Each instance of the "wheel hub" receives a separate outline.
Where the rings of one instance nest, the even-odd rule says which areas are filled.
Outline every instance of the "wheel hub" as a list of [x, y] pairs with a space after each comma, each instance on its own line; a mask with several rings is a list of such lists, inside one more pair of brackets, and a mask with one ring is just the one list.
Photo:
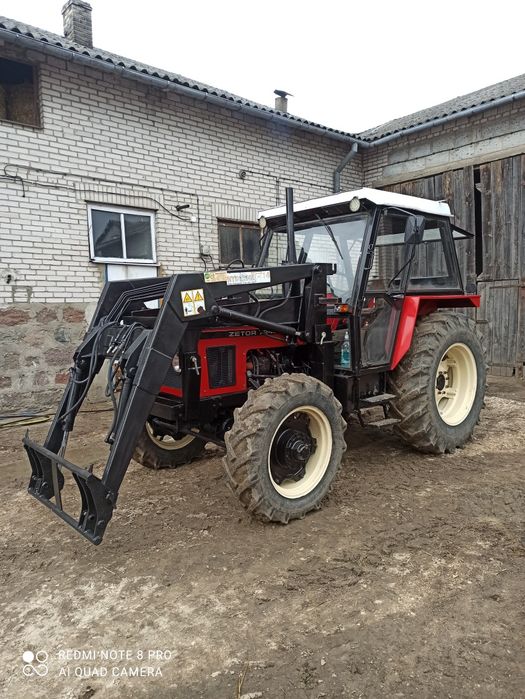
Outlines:
[[298, 481], [304, 477], [306, 464], [314, 452], [316, 447], [315, 441], [307, 432], [291, 428], [285, 428], [278, 435], [274, 442], [272, 449], [272, 474], [275, 481], [280, 484], [287, 479]]
[[442, 391], [445, 387], [446, 383], [446, 378], [444, 374], [440, 373], [437, 378], [436, 381], [436, 388], [438, 391]]

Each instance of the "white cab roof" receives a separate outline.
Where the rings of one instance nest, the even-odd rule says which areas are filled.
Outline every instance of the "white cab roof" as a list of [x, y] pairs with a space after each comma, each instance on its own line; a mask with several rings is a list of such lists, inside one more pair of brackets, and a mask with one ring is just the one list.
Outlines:
[[[368, 200], [377, 205], [391, 206], [443, 217], [451, 217], [450, 206], [446, 203], [387, 191], [368, 188], [364, 188], [357, 190], [344, 192], [320, 198], [294, 203], [294, 213], [348, 202], [355, 197]], [[276, 217], [286, 215], [286, 206], [281, 206], [275, 208], [259, 212], [258, 217], [264, 216], [267, 220]]]

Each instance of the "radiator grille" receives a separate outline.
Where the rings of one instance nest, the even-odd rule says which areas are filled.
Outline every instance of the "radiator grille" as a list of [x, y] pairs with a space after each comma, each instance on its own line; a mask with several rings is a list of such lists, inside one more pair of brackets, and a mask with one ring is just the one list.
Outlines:
[[221, 388], [234, 385], [235, 381], [235, 346], [226, 346], [224, 347], [208, 348], [206, 353], [208, 366], [209, 382], [210, 388]]

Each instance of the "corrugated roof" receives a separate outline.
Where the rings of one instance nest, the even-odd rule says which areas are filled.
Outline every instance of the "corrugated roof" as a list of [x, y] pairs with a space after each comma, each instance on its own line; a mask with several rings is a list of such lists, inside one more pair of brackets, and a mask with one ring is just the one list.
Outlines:
[[427, 108], [409, 115], [395, 119], [362, 132], [358, 136], [362, 139], [372, 143], [376, 140], [392, 134], [401, 132], [426, 123], [430, 127], [433, 121], [455, 114], [461, 117], [461, 112], [474, 107], [485, 105], [490, 106], [491, 102], [517, 93], [525, 90], [525, 74], [512, 78], [464, 95], [456, 97], [443, 103]]
[[89, 48], [73, 42], [59, 35], [4, 17], [0, 17], [0, 29], [35, 40], [41, 44], [52, 46], [67, 51], [80, 57], [84, 56], [102, 63], [120, 67], [123, 71], [162, 80], [175, 86], [177, 85], [224, 100], [226, 106], [235, 104], [259, 113], [259, 116], [275, 116], [291, 122], [290, 126], [303, 127], [312, 127], [324, 131], [327, 136], [334, 136], [357, 140], [355, 135], [325, 126], [272, 108], [252, 101], [226, 91], [185, 77], [181, 75], [167, 71], [96, 48]]

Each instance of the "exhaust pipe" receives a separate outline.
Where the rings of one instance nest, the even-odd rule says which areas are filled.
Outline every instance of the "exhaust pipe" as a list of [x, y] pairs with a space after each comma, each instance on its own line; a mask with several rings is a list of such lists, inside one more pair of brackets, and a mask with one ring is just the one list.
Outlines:
[[294, 231], [294, 215], [293, 192], [293, 188], [289, 187], [286, 187], [286, 220], [287, 242], [287, 264], [297, 264], [297, 259]]

